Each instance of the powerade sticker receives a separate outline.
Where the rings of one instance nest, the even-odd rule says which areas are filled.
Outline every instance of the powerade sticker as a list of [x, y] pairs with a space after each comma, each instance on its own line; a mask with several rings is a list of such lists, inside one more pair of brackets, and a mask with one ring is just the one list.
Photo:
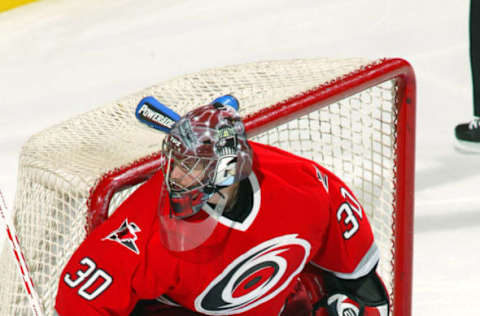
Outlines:
[[135, 113], [136, 116], [139, 121], [151, 127], [164, 132], [168, 133], [175, 123], [177, 121], [180, 119], [180, 115], [175, 112], [151, 96], [149, 96], [142, 99], [137, 106]]

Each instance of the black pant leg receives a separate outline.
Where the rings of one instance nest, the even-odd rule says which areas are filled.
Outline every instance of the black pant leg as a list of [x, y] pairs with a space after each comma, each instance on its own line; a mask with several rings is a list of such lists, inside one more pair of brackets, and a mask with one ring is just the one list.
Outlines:
[[473, 101], [474, 115], [480, 117], [480, 0], [471, 0], [470, 5], [470, 20], [469, 24], [470, 46], [470, 57], [472, 77], [473, 91]]

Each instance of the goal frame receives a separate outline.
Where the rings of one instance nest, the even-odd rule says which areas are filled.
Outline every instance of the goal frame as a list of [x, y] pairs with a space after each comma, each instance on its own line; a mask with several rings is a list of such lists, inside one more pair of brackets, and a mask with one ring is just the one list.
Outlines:
[[[394, 298], [392, 304], [395, 315], [411, 316], [413, 265], [414, 200], [416, 97], [415, 75], [412, 66], [405, 60], [398, 58], [380, 60], [342, 77], [321, 85], [314, 89], [258, 111], [243, 118], [249, 139], [273, 127], [297, 118], [369, 88], [389, 80], [396, 80], [397, 93], [395, 102], [398, 112], [397, 120], [396, 173], [394, 214], [396, 214], [393, 228], [395, 249], [393, 255], [395, 263], [394, 267], [393, 288]], [[108, 218], [109, 203], [112, 196], [117, 191], [145, 180], [154, 174], [160, 167], [160, 151], [134, 162], [125, 167], [104, 174], [101, 179], [90, 191], [90, 197], [87, 202], [88, 211], [86, 228], [87, 234]]]

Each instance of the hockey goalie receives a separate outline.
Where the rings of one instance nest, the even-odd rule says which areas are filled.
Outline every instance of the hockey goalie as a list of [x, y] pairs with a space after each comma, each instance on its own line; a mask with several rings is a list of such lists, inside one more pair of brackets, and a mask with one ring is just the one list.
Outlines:
[[143, 315], [233, 315], [292, 316], [296, 315], [337, 316], [389, 316], [389, 299], [384, 286], [376, 271], [379, 255], [366, 214], [351, 190], [336, 176], [316, 163], [270, 146], [247, 141], [244, 126], [235, 108], [226, 103], [212, 102], [189, 112], [178, 120], [163, 141], [161, 169], [126, 200], [109, 219], [94, 230], [77, 249], [62, 272], [55, 306], [57, 315]]

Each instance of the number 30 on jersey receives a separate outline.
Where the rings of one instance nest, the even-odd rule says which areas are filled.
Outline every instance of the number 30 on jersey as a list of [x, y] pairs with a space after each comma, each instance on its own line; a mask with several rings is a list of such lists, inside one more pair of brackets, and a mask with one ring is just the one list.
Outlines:
[[85, 257], [80, 262], [81, 265], [85, 266], [85, 270], [80, 270], [76, 272], [76, 277], [73, 277], [68, 273], [65, 274], [64, 281], [71, 289], [75, 288], [82, 284], [78, 290], [78, 294], [85, 299], [90, 301], [94, 299], [104, 292], [111, 284], [113, 281], [112, 277], [105, 271], [97, 267], [95, 263], [91, 258]]
[[339, 223], [342, 221], [347, 228], [343, 234], [344, 239], [348, 240], [358, 231], [359, 227], [359, 220], [361, 220], [363, 216], [361, 207], [359, 203], [346, 189], [342, 187], [340, 191], [343, 197], [345, 198], [345, 202], [341, 204], [336, 213], [337, 219]]

